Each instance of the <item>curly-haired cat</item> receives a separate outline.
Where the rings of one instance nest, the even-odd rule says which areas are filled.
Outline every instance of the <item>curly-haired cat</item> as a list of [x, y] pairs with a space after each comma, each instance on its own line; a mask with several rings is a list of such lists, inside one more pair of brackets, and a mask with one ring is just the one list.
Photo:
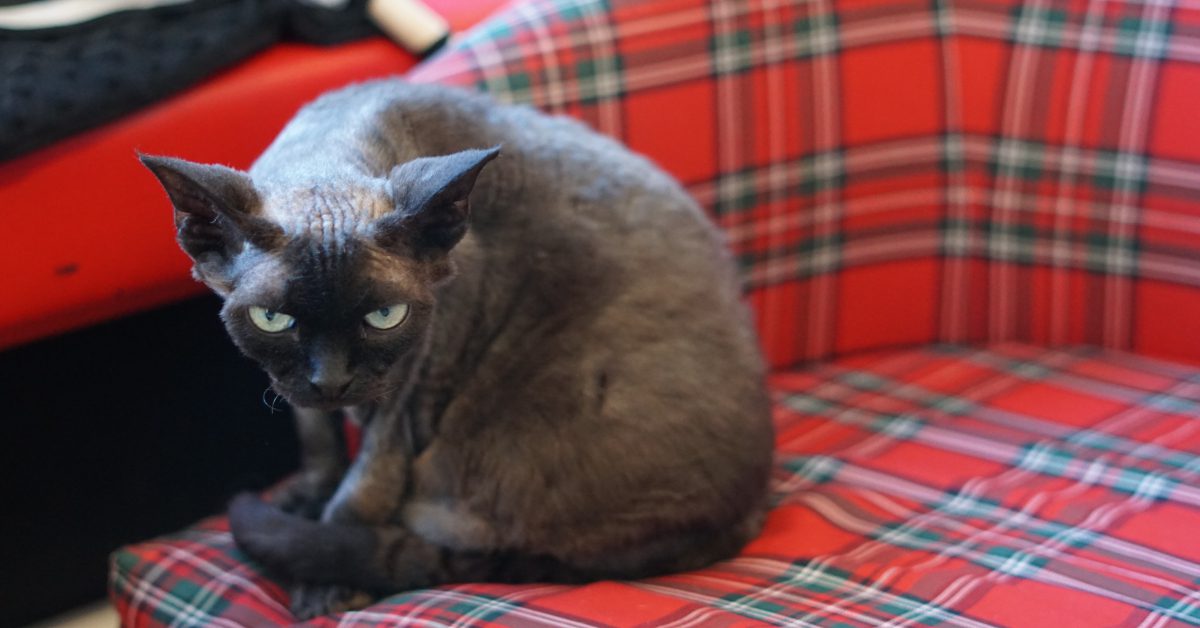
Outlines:
[[[248, 172], [163, 157], [142, 156], [173, 201], [179, 244], [194, 260], [194, 275], [225, 299], [221, 315], [235, 344], [269, 373], [274, 389], [295, 405], [304, 454], [303, 472], [269, 504], [249, 495], [234, 500], [230, 513], [233, 536], [243, 552], [294, 585], [293, 610], [301, 617], [358, 606], [386, 593], [452, 582], [580, 581], [637, 577], [696, 568], [733, 555], [761, 528], [773, 438], [762, 363], [740, 296], [733, 262], [716, 230], [678, 184], [650, 163], [578, 124], [455, 90], [393, 81], [360, 84], [325, 96], [304, 108]], [[338, 437], [343, 412], [364, 424], [363, 451], [350, 462]]]

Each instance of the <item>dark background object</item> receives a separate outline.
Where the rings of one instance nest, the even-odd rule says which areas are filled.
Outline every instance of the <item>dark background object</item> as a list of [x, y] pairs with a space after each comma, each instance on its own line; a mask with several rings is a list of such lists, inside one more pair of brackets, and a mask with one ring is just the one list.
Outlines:
[[0, 497], [3, 501], [0, 532], [0, 626], [18, 626], [104, 597], [108, 553], [120, 545], [168, 532], [220, 511], [236, 491], [267, 487], [298, 466], [298, 452], [289, 410], [281, 400], [273, 413], [263, 401], [267, 377], [234, 349], [217, 317], [220, 302], [214, 297], [204, 297], [0, 353]]
[[381, 35], [379, 30], [368, 17], [366, 11], [367, 0], [350, 0], [344, 8], [332, 9], [306, 3], [301, 0], [291, 0], [290, 9], [285, 38], [322, 45], [333, 45], [365, 37]]
[[108, 121], [179, 90], [277, 41], [285, 9], [279, 0], [198, 0], [184, 4], [116, 13], [75, 25], [31, 31], [0, 30], [0, 159], [9, 158]]
[[329, 9], [294, 0], [196, 0], [147, 9], [120, 11], [78, 24], [35, 30], [0, 30], [0, 159], [8, 159], [101, 124], [170, 95], [282, 39], [330, 45], [378, 34], [365, 14], [365, 0], [353, 0], [341, 9]]

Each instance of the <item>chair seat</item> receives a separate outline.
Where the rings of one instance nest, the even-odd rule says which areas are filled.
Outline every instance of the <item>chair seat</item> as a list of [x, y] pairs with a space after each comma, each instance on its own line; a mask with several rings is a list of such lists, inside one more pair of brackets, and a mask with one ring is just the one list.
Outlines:
[[[584, 586], [467, 584], [396, 594], [365, 610], [309, 622], [313, 626], [424, 625], [574, 626], [816, 624], [873, 625], [892, 620], [916, 624], [1062, 626], [1200, 624], [1200, 481], [1200, 369], [1093, 349], [1053, 350], [1012, 343], [981, 348], [941, 346], [868, 354], [775, 375], [777, 451], [773, 509], [763, 532], [740, 556], [704, 570], [635, 582], [600, 582]], [[187, 625], [248, 626], [292, 623], [285, 592], [244, 559], [234, 546], [224, 518], [212, 518], [182, 532], [119, 550], [112, 558], [111, 593], [125, 626]]]

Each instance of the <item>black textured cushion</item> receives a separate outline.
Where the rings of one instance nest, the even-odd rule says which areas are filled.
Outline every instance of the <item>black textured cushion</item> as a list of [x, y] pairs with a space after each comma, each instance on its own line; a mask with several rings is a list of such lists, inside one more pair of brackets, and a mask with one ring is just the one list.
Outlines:
[[177, 91], [285, 37], [321, 43], [336, 43], [375, 32], [365, 17], [364, 0], [339, 11], [286, 0], [195, 0], [186, 3], [110, 14], [81, 24], [33, 31], [0, 30], [0, 159], [6, 159], [107, 121]]

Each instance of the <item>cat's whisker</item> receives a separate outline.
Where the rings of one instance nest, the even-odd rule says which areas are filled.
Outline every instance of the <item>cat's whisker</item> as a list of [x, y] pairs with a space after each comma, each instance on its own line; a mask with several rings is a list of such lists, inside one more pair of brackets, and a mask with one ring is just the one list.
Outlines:
[[[269, 386], [262, 392], [261, 399], [263, 404], [269, 408], [272, 414], [281, 410], [274, 405], [281, 399], [281, 395], [274, 392], [272, 388]], [[274, 398], [269, 402], [267, 400], [267, 394], [269, 393], [273, 394]]]
[[378, 403], [386, 399], [391, 398], [393, 394], [403, 389], [407, 384], [407, 382], [399, 382], [394, 384], [388, 385], [382, 389], [380, 393], [372, 397], [368, 401], [368, 403]]

